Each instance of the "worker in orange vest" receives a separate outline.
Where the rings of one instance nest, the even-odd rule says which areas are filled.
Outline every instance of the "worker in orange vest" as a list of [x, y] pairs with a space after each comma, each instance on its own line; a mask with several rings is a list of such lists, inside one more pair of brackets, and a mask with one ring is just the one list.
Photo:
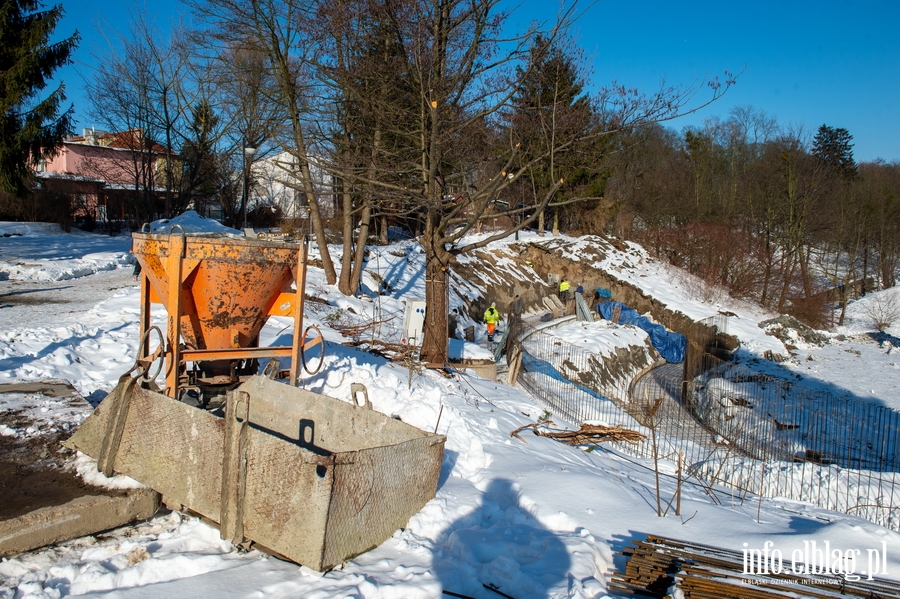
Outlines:
[[484, 321], [487, 327], [488, 341], [492, 342], [496, 325], [500, 318], [499, 312], [497, 311], [495, 303], [492, 302], [489, 308], [484, 312]]

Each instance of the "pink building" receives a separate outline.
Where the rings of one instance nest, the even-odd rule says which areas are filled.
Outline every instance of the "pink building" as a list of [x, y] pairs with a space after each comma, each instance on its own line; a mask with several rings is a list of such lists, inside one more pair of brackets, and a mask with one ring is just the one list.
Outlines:
[[141, 130], [111, 133], [84, 128], [82, 136], [73, 136], [65, 140], [59, 154], [52, 159], [39, 164], [37, 175], [41, 189], [46, 193], [54, 193], [70, 197], [73, 217], [102, 222], [132, 218], [136, 212], [142, 216], [153, 216], [158, 210], [154, 208], [160, 194], [165, 192], [167, 158], [173, 160], [173, 169], [176, 178], [181, 167], [178, 157], [160, 145], [144, 139]]

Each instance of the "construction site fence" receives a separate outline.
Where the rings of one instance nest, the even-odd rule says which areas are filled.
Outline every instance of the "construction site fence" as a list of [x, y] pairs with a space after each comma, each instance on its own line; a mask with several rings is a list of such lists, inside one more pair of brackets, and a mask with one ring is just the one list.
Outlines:
[[617, 450], [641, 458], [658, 458], [681, 464], [686, 475], [708, 483], [722, 485], [741, 498], [751, 494], [809, 502], [827, 509], [856, 515], [897, 531], [900, 526], [900, 413], [876, 403], [850, 398], [767, 376], [708, 354], [702, 356], [700, 373], [685, 380], [682, 364], [660, 364], [637, 374], [616, 378], [598, 370], [598, 356], [553, 334], [553, 327], [540, 328], [523, 321], [511, 333], [513, 352], [522, 354], [516, 381], [553, 415], [575, 426], [585, 422], [618, 425], [641, 432], [647, 439], [638, 443], [614, 442]]

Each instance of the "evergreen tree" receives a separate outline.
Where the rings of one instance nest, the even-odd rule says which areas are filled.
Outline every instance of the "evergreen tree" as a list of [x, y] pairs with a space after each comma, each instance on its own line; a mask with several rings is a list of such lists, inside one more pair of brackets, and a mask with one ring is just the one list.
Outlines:
[[189, 126], [189, 139], [183, 144], [181, 155], [183, 163], [182, 190], [182, 205], [176, 206], [176, 212], [182, 212], [193, 200], [195, 207], [201, 202], [213, 199], [219, 192], [226, 175], [223, 171], [220, 157], [216, 150], [216, 142], [221, 134], [220, 118], [215, 112], [209, 101], [204, 99], [191, 109], [192, 117]]
[[[577, 51], [567, 48], [564, 40], [556, 40], [552, 44], [545, 36], [537, 35], [529, 49], [530, 56], [526, 65], [517, 67], [518, 88], [512, 99], [510, 109], [505, 115], [511, 143], [520, 144], [518, 168], [529, 164], [527, 181], [536, 202], [562, 178], [565, 182], [560, 191], [561, 198], [571, 193], [575, 188], [588, 182], [590, 178], [584, 166], [593, 162], [584, 155], [592, 149], [588, 143], [571, 144], [554, 151], [561, 141], [583, 136], [591, 126], [593, 112], [589, 99], [583, 92], [584, 84]], [[549, 160], [536, 160], [549, 154]], [[543, 231], [543, 222], [540, 218], [539, 229]]]
[[77, 32], [63, 41], [51, 42], [50, 38], [63, 14], [62, 5], [55, 5], [48, 10], [41, 10], [42, 4], [37, 0], [3, 0], [0, 10], [0, 109], [0, 189], [21, 198], [27, 191], [31, 167], [54, 155], [60, 148], [65, 136], [72, 128], [73, 106], [60, 113], [60, 106], [66, 99], [63, 83], [42, 100], [38, 96], [47, 86], [55, 70], [71, 61], [70, 56], [80, 39]]
[[852, 137], [845, 128], [835, 128], [823, 124], [818, 130], [813, 142], [813, 155], [828, 169], [846, 179], [853, 179], [857, 174], [857, 165], [853, 157], [852, 146]]

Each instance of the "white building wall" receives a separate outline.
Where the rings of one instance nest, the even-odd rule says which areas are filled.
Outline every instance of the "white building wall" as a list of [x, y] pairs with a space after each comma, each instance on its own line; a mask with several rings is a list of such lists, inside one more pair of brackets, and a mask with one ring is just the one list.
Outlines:
[[[305, 194], [301, 191], [302, 183], [295, 157], [288, 152], [282, 152], [278, 154], [254, 161], [251, 167], [252, 183], [250, 190], [250, 200], [248, 204], [251, 209], [258, 205], [277, 205], [286, 218], [308, 218], [308, 213]], [[332, 176], [313, 164], [309, 164], [314, 184], [323, 218], [331, 218], [334, 214], [334, 205], [332, 189]]]

